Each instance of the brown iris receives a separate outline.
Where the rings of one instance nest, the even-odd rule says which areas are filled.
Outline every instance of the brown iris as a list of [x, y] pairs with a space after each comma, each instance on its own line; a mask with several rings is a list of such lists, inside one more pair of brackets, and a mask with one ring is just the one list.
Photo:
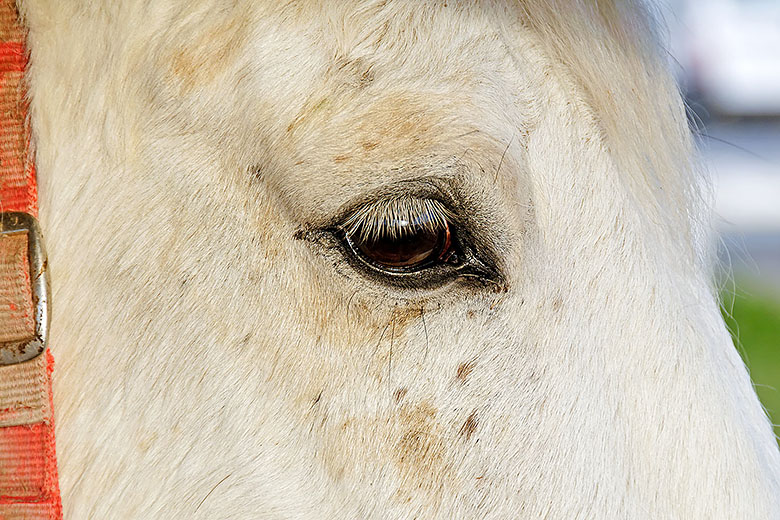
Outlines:
[[367, 258], [380, 266], [393, 269], [413, 269], [434, 260], [440, 260], [450, 247], [451, 240], [449, 227], [445, 222], [445, 227], [438, 230], [420, 227], [395, 236], [370, 238], [364, 240], [351, 238], [354, 247]]

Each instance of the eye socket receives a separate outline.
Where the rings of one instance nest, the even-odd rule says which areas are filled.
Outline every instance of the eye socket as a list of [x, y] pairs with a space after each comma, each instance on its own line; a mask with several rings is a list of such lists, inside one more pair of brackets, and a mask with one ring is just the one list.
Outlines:
[[348, 219], [344, 227], [344, 237], [351, 250], [365, 262], [376, 268], [389, 273], [404, 273], [420, 271], [438, 264], [458, 265], [459, 261], [454, 225], [449, 217], [449, 213], [439, 201], [427, 199], [396, 199], [375, 204], [361, 209]]

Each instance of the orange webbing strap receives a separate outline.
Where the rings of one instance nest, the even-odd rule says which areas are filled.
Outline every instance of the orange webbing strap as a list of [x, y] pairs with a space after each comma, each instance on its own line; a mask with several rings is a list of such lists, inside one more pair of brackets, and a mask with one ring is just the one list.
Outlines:
[[[0, 365], [0, 520], [50, 520], [63, 518], [59, 493], [55, 452], [51, 386], [53, 359], [48, 350], [44, 354], [28, 361], [10, 365]], [[20, 23], [14, 0], [0, 0], [0, 212], [17, 211], [37, 216], [37, 192], [34, 167], [29, 148], [29, 129], [27, 125], [27, 107], [24, 95], [24, 76], [27, 60], [25, 49], [25, 31]], [[28, 254], [28, 235], [24, 232], [0, 235], [0, 345], [18, 342], [35, 334], [35, 312]]]

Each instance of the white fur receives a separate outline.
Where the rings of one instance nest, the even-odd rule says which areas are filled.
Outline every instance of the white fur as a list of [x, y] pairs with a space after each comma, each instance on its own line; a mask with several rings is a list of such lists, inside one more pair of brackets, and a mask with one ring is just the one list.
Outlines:
[[[66, 518], [548, 518], [780, 518], [780, 458], [774, 436], [718, 312], [709, 272], [709, 209], [697, 179], [681, 101], [657, 57], [648, 18], [638, 4], [614, 0], [283, 2], [25, 0], [21, 7], [31, 31], [30, 98], [41, 190], [41, 213], [52, 269], [57, 449]], [[506, 292], [466, 288], [460, 283], [410, 294], [380, 286], [346, 264], [341, 254], [299, 234], [322, 226], [349, 203], [393, 181], [423, 176], [455, 178], [499, 252]]]

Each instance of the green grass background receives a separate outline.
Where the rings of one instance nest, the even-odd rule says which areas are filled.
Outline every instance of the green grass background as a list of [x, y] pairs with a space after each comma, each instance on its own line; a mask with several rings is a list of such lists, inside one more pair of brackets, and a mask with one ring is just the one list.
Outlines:
[[737, 280], [737, 288], [733, 294], [722, 294], [723, 314], [739, 351], [748, 367], [759, 397], [775, 425], [775, 434], [780, 437], [780, 371], [780, 294], [771, 294], [754, 282]]

